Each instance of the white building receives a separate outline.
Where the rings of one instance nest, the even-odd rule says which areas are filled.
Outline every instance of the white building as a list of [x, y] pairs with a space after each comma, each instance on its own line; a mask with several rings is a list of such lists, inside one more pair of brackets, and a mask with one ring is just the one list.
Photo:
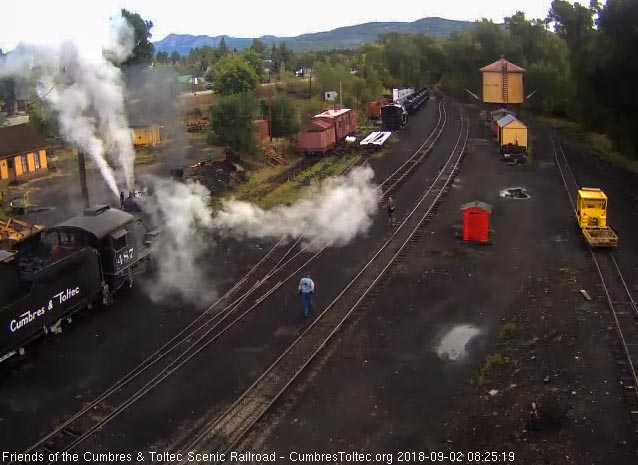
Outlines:
[[337, 100], [338, 94], [336, 91], [327, 91], [329, 92], [325, 92], [325, 100], [328, 101], [333, 102]]

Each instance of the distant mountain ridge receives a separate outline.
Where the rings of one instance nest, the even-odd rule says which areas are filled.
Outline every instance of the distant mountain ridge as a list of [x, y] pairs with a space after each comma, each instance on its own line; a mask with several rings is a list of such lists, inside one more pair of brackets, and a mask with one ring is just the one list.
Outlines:
[[[379, 34], [391, 32], [424, 33], [436, 39], [443, 39], [448, 37], [452, 32], [466, 30], [472, 26], [474, 22], [450, 20], [436, 17], [429, 17], [410, 22], [374, 22], [338, 28], [330, 31], [305, 34], [293, 37], [280, 37], [268, 35], [258, 38], [268, 45], [283, 42], [293, 50], [299, 52], [326, 49], [345, 49], [356, 48], [364, 42], [368, 42], [376, 40]], [[212, 37], [206, 35], [170, 34], [163, 39], [154, 43], [156, 52], [163, 51], [170, 53], [176, 51], [183, 55], [188, 53], [190, 49], [206, 45], [217, 47], [223, 38], [230, 49], [235, 48], [239, 50], [250, 46], [253, 38], [238, 38], [222, 35]]]

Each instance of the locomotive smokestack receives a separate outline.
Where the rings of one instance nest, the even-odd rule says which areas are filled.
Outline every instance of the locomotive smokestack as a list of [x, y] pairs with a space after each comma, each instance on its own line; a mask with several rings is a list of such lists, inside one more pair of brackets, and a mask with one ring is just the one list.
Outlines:
[[84, 200], [85, 208], [89, 208], [90, 205], [88, 191], [86, 175], [85, 160], [84, 152], [80, 150], [78, 153], [78, 164], [80, 180], [81, 192], [83, 200]]

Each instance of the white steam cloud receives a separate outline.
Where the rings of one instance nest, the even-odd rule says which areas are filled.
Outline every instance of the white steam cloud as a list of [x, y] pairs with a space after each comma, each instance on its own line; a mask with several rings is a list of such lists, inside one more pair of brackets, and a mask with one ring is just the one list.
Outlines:
[[368, 230], [372, 223], [372, 218], [378, 207], [378, 193], [372, 182], [373, 170], [369, 167], [357, 167], [346, 176], [329, 179], [321, 188], [312, 189], [307, 195], [289, 206], [280, 206], [267, 210], [246, 202], [231, 200], [225, 202], [222, 209], [213, 220], [213, 227], [235, 237], [264, 238], [280, 238], [284, 236], [295, 239], [303, 236], [311, 244], [311, 248], [318, 249], [324, 246], [343, 246]]
[[133, 50], [133, 30], [123, 18], [112, 19], [111, 30], [112, 36], [105, 46], [109, 49], [95, 58], [82, 54], [76, 44], [67, 42], [58, 47], [50, 47], [31, 45], [21, 45], [0, 61], [0, 77], [11, 77], [35, 79], [37, 93], [57, 112], [60, 131], [64, 138], [78, 149], [87, 152], [116, 198], [119, 192], [118, 183], [130, 191], [134, 185], [134, 153], [124, 105], [122, 74], [112, 62], [119, 63], [127, 58]]
[[203, 185], [191, 182], [185, 183], [149, 176], [148, 180], [153, 193], [141, 207], [154, 218], [153, 224], [163, 224], [164, 231], [154, 250], [158, 271], [155, 282], [150, 285], [150, 296], [157, 300], [176, 294], [198, 303], [209, 302], [216, 293], [205, 279], [207, 260], [204, 255], [215, 245], [211, 235], [219, 232], [237, 238], [268, 238], [279, 239], [286, 236], [295, 239], [303, 236], [310, 250], [318, 250], [324, 246], [343, 246], [368, 230], [378, 207], [378, 191], [372, 181], [373, 169], [366, 167], [353, 169], [349, 175], [330, 179], [320, 188], [311, 189], [304, 197], [288, 206], [278, 206], [270, 210], [264, 210], [252, 204], [231, 200], [224, 203], [223, 209], [213, 216], [210, 204], [210, 192]]
[[201, 266], [204, 253], [212, 245], [205, 235], [212, 228], [212, 219], [210, 207], [210, 193], [202, 184], [190, 183], [181, 183], [168, 179], [148, 177], [154, 193], [143, 206], [144, 210], [153, 216], [153, 224], [162, 224], [164, 229], [161, 239], [154, 247], [153, 253], [156, 258], [158, 270], [156, 281], [151, 284], [150, 294], [153, 299], [158, 300], [177, 293], [192, 301], [205, 302], [214, 297], [214, 290], [209, 288], [204, 280], [204, 273]]

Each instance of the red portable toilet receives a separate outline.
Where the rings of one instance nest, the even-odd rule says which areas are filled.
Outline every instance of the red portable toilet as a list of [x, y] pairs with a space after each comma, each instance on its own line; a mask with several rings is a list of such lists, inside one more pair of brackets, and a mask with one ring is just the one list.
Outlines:
[[487, 243], [489, 238], [489, 218], [492, 211], [492, 206], [486, 203], [479, 201], [474, 201], [462, 205], [461, 210], [463, 213], [463, 240], [475, 242]]

